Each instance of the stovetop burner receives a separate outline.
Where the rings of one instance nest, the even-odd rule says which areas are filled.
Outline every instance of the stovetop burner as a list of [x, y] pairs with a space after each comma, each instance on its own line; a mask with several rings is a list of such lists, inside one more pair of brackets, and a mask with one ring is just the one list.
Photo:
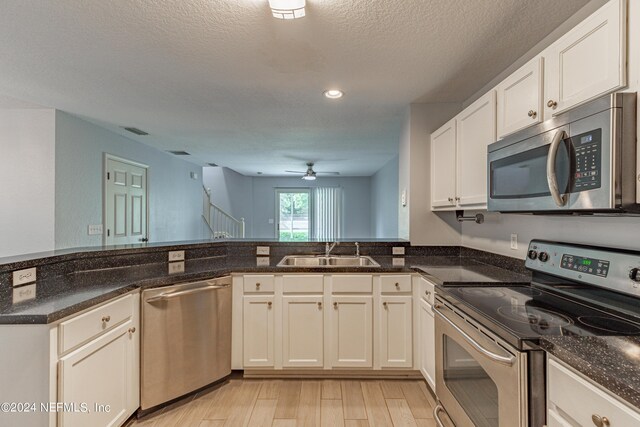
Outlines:
[[559, 313], [549, 310], [532, 306], [518, 305], [513, 305], [509, 306], [502, 306], [497, 309], [499, 314], [513, 321], [539, 326], [541, 329], [558, 328], [564, 327], [572, 324], [574, 322], [569, 318]]
[[495, 288], [473, 287], [467, 287], [463, 288], [460, 288], [460, 292], [466, 295], [477, 297], [504, 297], [505, 293], [499, 289]]
[[620, 319], [613, 318], [609, 316], [580, 316], [578, 319], [581, 323], [589, 327], [606, 332], [621, 333], [625, 335], [640, 335], [640, 326], [630, 322]]

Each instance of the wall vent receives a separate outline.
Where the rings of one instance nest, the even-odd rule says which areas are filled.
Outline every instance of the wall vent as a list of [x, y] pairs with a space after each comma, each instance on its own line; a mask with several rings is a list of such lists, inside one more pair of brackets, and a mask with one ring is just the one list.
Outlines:
[[179, 150], [168, 150], [169, 153], [179, 156], [187, 156], [191, 154], [185, 151]]
[[140, 129], [133, 127], [123, 127], [123, 129], [125, 129], [127, 131], [140, 136], [144, 136], [149, 135], [148, 133]]
[[218, 165], [214, 163], [207, 163], [209, 166], [214, 167], [218, 167]]

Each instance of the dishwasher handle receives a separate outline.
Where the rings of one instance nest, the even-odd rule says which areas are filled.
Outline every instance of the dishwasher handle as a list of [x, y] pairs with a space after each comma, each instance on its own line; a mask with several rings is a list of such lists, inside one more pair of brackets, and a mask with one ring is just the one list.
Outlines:
[[220, 289], [228, 288], [232, 285], [228, 284], [224, 284], [222, 285], [209, 285], [201, 287], [184, 290], [164, 293], [157, 296], [146, 299], [145, 302], [150, 303], [158, 301], [162, 301], [171, 299], [176, 297], [193, 294], [206, 291]]

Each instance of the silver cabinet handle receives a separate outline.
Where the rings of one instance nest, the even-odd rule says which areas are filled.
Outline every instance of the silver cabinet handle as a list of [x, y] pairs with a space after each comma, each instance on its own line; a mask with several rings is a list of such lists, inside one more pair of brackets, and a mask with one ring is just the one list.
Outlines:
[[455, 201], [459, 202], [460, 201], [460, 197], [455, 197]]
[[396, 289], [399, 289], [400, 287], [400, 285], [397, 281], [395, 284]]
[[232, 285], [226, 284], [224, 285], [211, 285], [187, 290], [164, 293], [154, 297], [148, 298], [145, 302], [149, 303], [161, 300], [166, 300], [174, 298], [179, 296], [188, 295], [205, 291], [228, 288]]
[[111, 319], [111, 317], [109, 316], [103, 316], [102, 318], [102, 322], [104, 322], [105, 323], [110, 321]]
[[443, 305], [439, 304], [435, 304], [433, 307], [433, 311], [443, 320], [456, 330], [458, 333], [462, 335], [464, 339], [483, 355], [490, 359], [494, 361], [508, 366], [512, 366], [516, 360], [515, 356], [511, 356], [507, 357], [499, 355], [490, 351], [486, 349], [460, 328], [442, 313], [439, 309]]
[[453, 203], [454, 199], [451, 197], [449, 197], [448, 200], [450, 203]]
[[533, 110], [531, 110], [528, 112], [528, 116], [534, 119], [536, 118], [537, 114], [537, 112]]
[[261, 284], [260, 283], [256, 283], [256, 289], [260, 289]]
[[134, 327], [130, 328], [128, 330], [129, 333], [134, 333], [136, 332], [136, 328]]
[[592, 420], [593, 424], [597, 427], [606, 427], [610, 426], [610, 422], [607, 417], [602, 417], [596, 414], [592, 414]]
[[441, 412], [444, 412], [444, 408], [440, 405], [437, 405], [434, 409], [433, 415], [438, 427], [445, 427], [442, 421], [439, 416], [440, 411]]
[[428, 298], [431, 294], [431, 292], [427, 290], [426, 292], [425, 290], [425, 294]]
[[555, 135], [550, 146], [547, 161], [547, 181], [549, 189], [553, 199], [557, 206], [561, 207], [566, 204], [566, 195], [561, 195], [558, 188], [556, 171], [555, 170], [555, 164], [558, 150], [561, 142], [567, 136], [565, 130], [559, 130]]
[[557, 102], [553, 100], [549, 100], [547, 103], [547, 107], [554, 109], [558, 106]]

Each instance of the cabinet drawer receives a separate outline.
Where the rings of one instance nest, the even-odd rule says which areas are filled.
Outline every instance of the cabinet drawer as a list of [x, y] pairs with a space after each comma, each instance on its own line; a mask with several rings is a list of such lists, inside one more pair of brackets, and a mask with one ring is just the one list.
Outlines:
[[640, 425], [640, 415], [629, 407], [590, 382], [550, 358], [548, 366], [549, 411], [553, 411], [552, 404], [561, 410], [555, 412], [565, 414], [581, 425], [587, 426], [593, 425], [592, 416], [608, 417], [612, 426], [625, 426]]
[[287, 275], [283, 277], [283, 293], [323, 293], [323, 275]]
[[434, 305], [434, 300], [435, 288], [434, 284], [423, 278], [420, 278], [420, 292], [421, 298], [427, 302], [431, 305]]
[[332, 289], [333, 293], [372, 293], [372, 275], [332, 275]]
[[244, 293], [267, 292], [274, 292], [274, 275], [246, 275], [243, 277], [244, 281]]
[[407, 275], [391, 275], [387, 276], [381, 276], [381, 293], [402, 293], [411, 292], [411, 276]]
[[111, 329], [126, 320], [132, 317], [133, 313], [133, 295], [127, 295], [99, 307], [83, 314], [61, 323], [59, 327], [59, 334], [60, 353], [65, 352], [70, 349], [97, 336], [106, 331]]

